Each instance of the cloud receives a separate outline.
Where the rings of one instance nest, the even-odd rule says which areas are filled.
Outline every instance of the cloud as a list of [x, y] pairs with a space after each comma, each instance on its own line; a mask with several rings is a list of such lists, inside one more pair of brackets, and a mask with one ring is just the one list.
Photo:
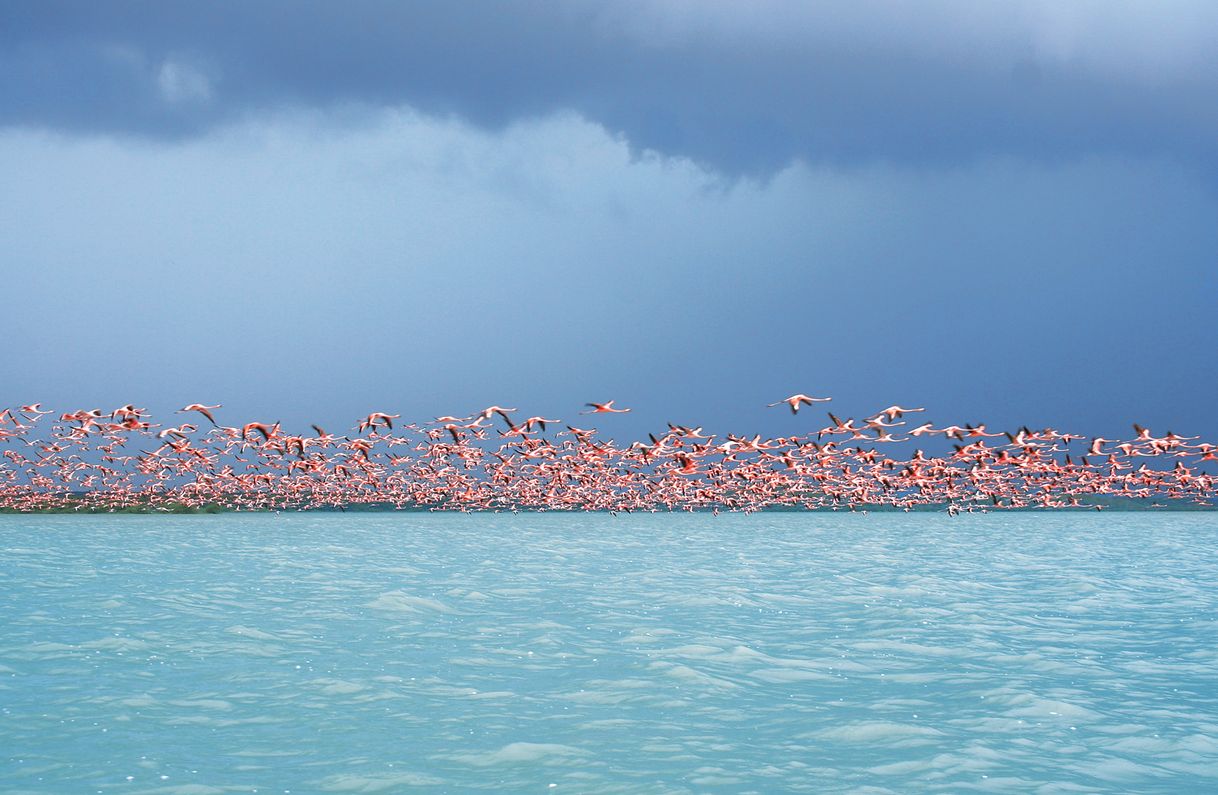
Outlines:
[[166, 101], [173, 104], [194, 102], [203, 103], [212, 100], [212, 84], [206, 75], [190, 65], [172, 60], [165, 60], [157, 70], [156, 83], [161, 95]]
[[[649, 150], [689, 158], [723, 172], [773, 175], [794, 160], [854, 166], [877, 162], [942, 166], [1007, 154], [1047, 162], [1096, 154], [1169, 156], [1210, 170], [1218, 160], [1218, 50], [1208, 45], [1218, 33], [1218, 6], [1205, 2], [1110, 3], [1106, 2], [981, 4], [959, 0], [878, 3], [709, 2], [423, 5], [367, 0], [354, 7], [280, 2], [195, 4], [30, 4], [14, 10], [0, 38], [0, 124], [114, 132], [151, 137], [189, 136], [277, 108], [408, 107], [495, 130], [525, 119], [572, 111], [623, 136], [636, 153]], [[151, 86], [105, 55], [116, 46], [160, 67]], [[224, 77], [223, 95], [216, 91], [211, 69]]]
[[852, 170], [794, 163], [765, 180], [727, 180], [687, 158], [632, 153], [624, 138], [577, 114], [563, 113], [515, 123], [493, 133], [463, 121], [400, 110], [355, 113], [294, 110], [218, 126], [201, 135], [161, 141], [27, 131], [0, 132], [0, 167], [9, 189], [0, 193], [0, 245], [11, 271], [5, 284], [14, 297], [0, 319], [5, 377], [0, 406], [36, 400], [64, 408], [120, 405], [132, 399], [166, 412], [192, 401], [223, 402], [232, 415], [281, 419], [291, 428], [342, 423], [375, 409], [423, 418], [501, 403], [571, 420], [587, 400], [616, 399], [636, 412], [613, 418], [610, 434], [641, 436], [671, 420], [725, 431], [785, 431], [791, 415], [764, 406], [794, 391], [831, 394], [844, 417], [894, 402], [929, 403], [936, 420], [1052, 424], [1103, 434], [1127, 431], [1128, 420], [1213, 436], [1214, 350], [1218, 203], [1194, 172], [1168, 159], [1091, 156], [1071, 163], [1032, 164], [1006, 156], [939, 170], [882, 163]]

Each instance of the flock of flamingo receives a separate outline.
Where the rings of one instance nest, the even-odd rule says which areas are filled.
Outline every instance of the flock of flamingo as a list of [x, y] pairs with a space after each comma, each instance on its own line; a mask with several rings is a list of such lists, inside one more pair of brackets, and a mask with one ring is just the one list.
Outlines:
[[[1131, 439], [1090, 438], [1051, 429], [990, 432], [985, 425], [940, 426], [911, 419], [925, 409], [891, 406], [856, 421], [828, 414], [828, 423], [778, 438], [707, 435], [702, 428], [669, 424], [665, 432], [622, 446], [595, 430], [540, 416], [518, 417], [518, 409], [493, 405], [467, 416], [443, 416], [425, 424], [394, 424], [400, 415], [374, 411], [340, 436], [314, 425], [312, 434], [290, 434], [278, 423], [219, 424], [221, 405], [190, 404], [178, 411], [186, 422], [155, 424], [146, 410], [129, 404], [107, 413], [98, 409], [56, 413], [33, 404], [0, 411], [0, 510], [21, 512], [201, 509], [274, 510], [375, 506], [470, 511], [519, 510], [592, 510], [618, 512], [670, 510], [858, 509], [881, 506], [909, 510], [932, 505], [951, 512], [1015, 508], [1103, 507], [1112, 497], [1139, 500], [1153, 506], [1184, 502], [1214, 506], [1218, 476], [1206, 471], [1218, 457], [1218, 446], [1168, 432], [1160, 437], [1136, 424]], [[939, 436], [949, 441], [942, 454], [895, 455], [896, 444]], [[801, 409], [831, 400], [800, 394], [772, 403], [798, 416]], [[600, 421], [631, 410], [608, 402], [588, 404], [582, 413]]]

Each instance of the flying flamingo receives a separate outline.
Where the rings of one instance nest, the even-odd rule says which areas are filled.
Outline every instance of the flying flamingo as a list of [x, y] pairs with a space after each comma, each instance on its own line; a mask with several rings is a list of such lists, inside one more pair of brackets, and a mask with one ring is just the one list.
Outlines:
[[356, 429], [361, 432], [367, 429], [374, 429], [378, 427], [387, 427], [392, 431], [393, 425], [392, 420], [400, 417], [400, 414], [389, 414], [381, 412], [373, 412], [360, 422]]
[[593, 410], [580, 412], [582, 414], [609, 413], [627, 413], [632, 410], [628, 408], [622, 409], [613, 408], [614, 400], [610, 400], [603, 404], [593, 403], [584, 404]]
[[925, 411], [925, 408], [904, 408], [898, 405], [894, 405], [879, 411], [876, 417], [883, 416], [887, 417], [890, 421], [894, 421], [902, 416], [906, 413], [920, 412]]
[[210, 421], [212, 425], [218, 427], [211, 411], [223, 407], [219, 404], [210, 406], [193, 402], [174, 413], [184, 413], [194, 411], [200, 413]]
[[[317, 438], [283, 435], [278, 422], [219, 427], [207, 412], [219, 407], [193, 403], [180, 411], [202, 413], [215, 426], [201, 435], [192, 423], [162, 430], [133, 403], [107, 414], [95, 409], [67, 412], [36, 440], [33, 419], [47, 413], [37, 403], [14, 410], [0, 408], [0, 510], [113, 510], [132, 507], [163, 511], [172, 502], [198, 508], [210, 504], [238, 510], [352, 506], [367, 503], [438, 510], [605, 510], [611, 512], [729, 509], [749, 513], [767, 508], [848, 509], [880, 503], [900, 508], [955, 505], [963, 511], [1027, 507], [1082, 508], [1088, 496], [1105, 495], [1163, 505], [1165, 499], [1214, 507], [1218, 499], [1218, 445], [1169, 432], [1158, 438], [1139, 425], [1134, 440], [1120, 442], [1095, 436], [1078, 463], [1070, 458], [1069, 443], [1082, 437], [1048, 428], [1036, 432], [1022, 426], [1004, 443], [990, 448], [986, 425], [918, 426], [902, 438], [892, 434], [902, 414], [916, 410], [895, 406], [859, 422], [829, 414], [830, 425], [813, 434], [766, 439], [730, 434], [718, 445], [699, 428], [670, 424], [665, 434], [626, 444], [598, 438], [596, 430], [569, 426], [552, 441], [532, 432], [559, 421], [536, 415], [508, 428], [496, 445], [485, 431], [487, 421], [509, 410], [494, 406], [467, 423], [465, 417], [441, 417], [442, 427], [405, 424], [390, 434], [335, 438], [316, 425]], [[917, 450], [910, 455], [877, 451], [929, 434], [961, 442], [944, 456]], [[385, 428], [398, 416], [376, 411], [363, 420], [363, 430]], [[594, 413], [625, 413], [608, 402], [588, 404]], [[847, 436], [844, 444], [818, 437]], [[130, 443], [139, 454], [121, 454]], [[160, 441], [149, 450], [142, 440]], [[793, 412], [807, 403], [795, 399]]]
[[787, 404], [793, 414], [797, 414], [801, 405], [811, 405], [814, 403], [831, 401], [831, 398], [823, 398], [813, 397], [802, 394], [796, 394], [789, 397], [767, 405], [770, 407]]
[[483, 410], [477, 415], [484, 419], [490, 419], [493, 414], [499, 414], [510, 426], [511, 422], [508, 414], [519, 410], [516, 408], [509, 408], [493, 405]]

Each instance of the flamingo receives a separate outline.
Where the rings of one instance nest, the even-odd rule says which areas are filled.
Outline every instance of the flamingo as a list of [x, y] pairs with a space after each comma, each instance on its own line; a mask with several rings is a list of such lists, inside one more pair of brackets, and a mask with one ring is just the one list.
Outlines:
[[825, 398], [813, 397], [802, 394], [795, 394], [791, 396], [767, 405], [773, 407], [784, 404], [788, 405], [793, 415], [797, 414], [801, 405], [811, 405], [815, 403], [826, 402], [831, 401], [831, 398]]
[[622, 409], [613, 408], [614, 400], [610, 400], [602, 404], [594, 403], [588, 403], [584, 405], [591, 407], [592, 411], [585, 411], [579, 413], [583, 414], [608, 413], [627, 413], [632, 410], [628, 408]]
[[213, 426], [218, 426], [211, 412], [213, 410], [222, 408], [222, 404], [210, 405], [212, 406], [196, 403], [191, 403], [176, 412], [177, 413], [197, 412], [201, 414], [211, 422]]
[[876, 416], [886, 416], [890, 421], [894, 421], [907, 413], [921, 412], [925, 411], [925, 408], [904, 408], [898, 405], [894, 405], [880, 411]]
[[400, 414], [389, 414], [381, 412], [373, 412], [357, 424], [357, 430], [361, 432], [367, 429], [375, 429], [379, 427], [386, 427], [392, 430], [393, 426], [393, 420], [400, 418]]
[[[235, 427], [215, 425], [203, 435], [193, 423], [163, 429], [132, 403], [106, 414], [99, 409], [64, 412], [40, 440], [33, 437], [42, 404], [29, 404], [16, 410], [0, 408], [0, 509], [115, 509], [137, 505], [160, 511], [170, 500], [198, 506], [211, 502], [237, 509], [344, 506], [367, 502], [457, 510], [604, 510], [616, 513], [667, 510], [725, 509], [749, 513], [769, 507], [855, 509], [863, 505], [886, 504], [905, 510], [922, 505], [955, 505], [968, 512], [978, 500], [997, 510], [1022, 507], [1081, 508], [1096, 494], [1155, 501], [1178, 500], [1213, 506], [1218, 499], [1218, 473], [1204, 469], [1218, 460], [1218, 445], [1170, 432], [1159, 438], [1138, 424], [1130, 441], [1092, 437], [1086, 454], [1076, 463], [1067, 448], [1079, 435], [1048, 428], [1036, 432], [1022, 426], [1001, 445], [989, 448], [985, 424], [935, 426], [926, 422], [899, 438], [892, 432], [907, 409], [895, 405], [861, 423], [829, 414], [831, 424], [814, 436], [763, 437], [730, 434], [719, 444], [701, 428], [669, 424], [664, 434], [622, 445], [598, 437], [596, 429], [568, 426], [551, 440], [543, 435], [556, 420], [534, 415], [490, 441], [485, 425], [502, 406], [470, 417], [444, 416], [440, 427], [389, 424], [401, 416], [375, 411], [361, 422], [367, 436], [337, 438], [315, 425], [316, 438], [284, 434], [280, 423], [249, 422]], [[925, 435], [941, 435], [960, 442], [949, 454], [877, 452]], [[846, 444], [817, 440], [826, 435], [847, 437]], [[193, 403], [180, 413], [220, 407]], [[612, 402], [588, 405], [610, 409], [621, 414]], [[139, 452], [121, 453], [129, 444]]]

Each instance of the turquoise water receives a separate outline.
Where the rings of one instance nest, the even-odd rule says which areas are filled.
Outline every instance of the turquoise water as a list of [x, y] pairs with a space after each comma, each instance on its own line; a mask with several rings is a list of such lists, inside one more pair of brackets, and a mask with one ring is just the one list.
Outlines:
[[1116, 514], [861, 515], [821, 513], [738, 515], [437, 515], [433, 514], [0, 517], [0, 791], [48, 793], [397, 792], [403, 791], [614, 792], [1218, 792], [1218, 515]]

